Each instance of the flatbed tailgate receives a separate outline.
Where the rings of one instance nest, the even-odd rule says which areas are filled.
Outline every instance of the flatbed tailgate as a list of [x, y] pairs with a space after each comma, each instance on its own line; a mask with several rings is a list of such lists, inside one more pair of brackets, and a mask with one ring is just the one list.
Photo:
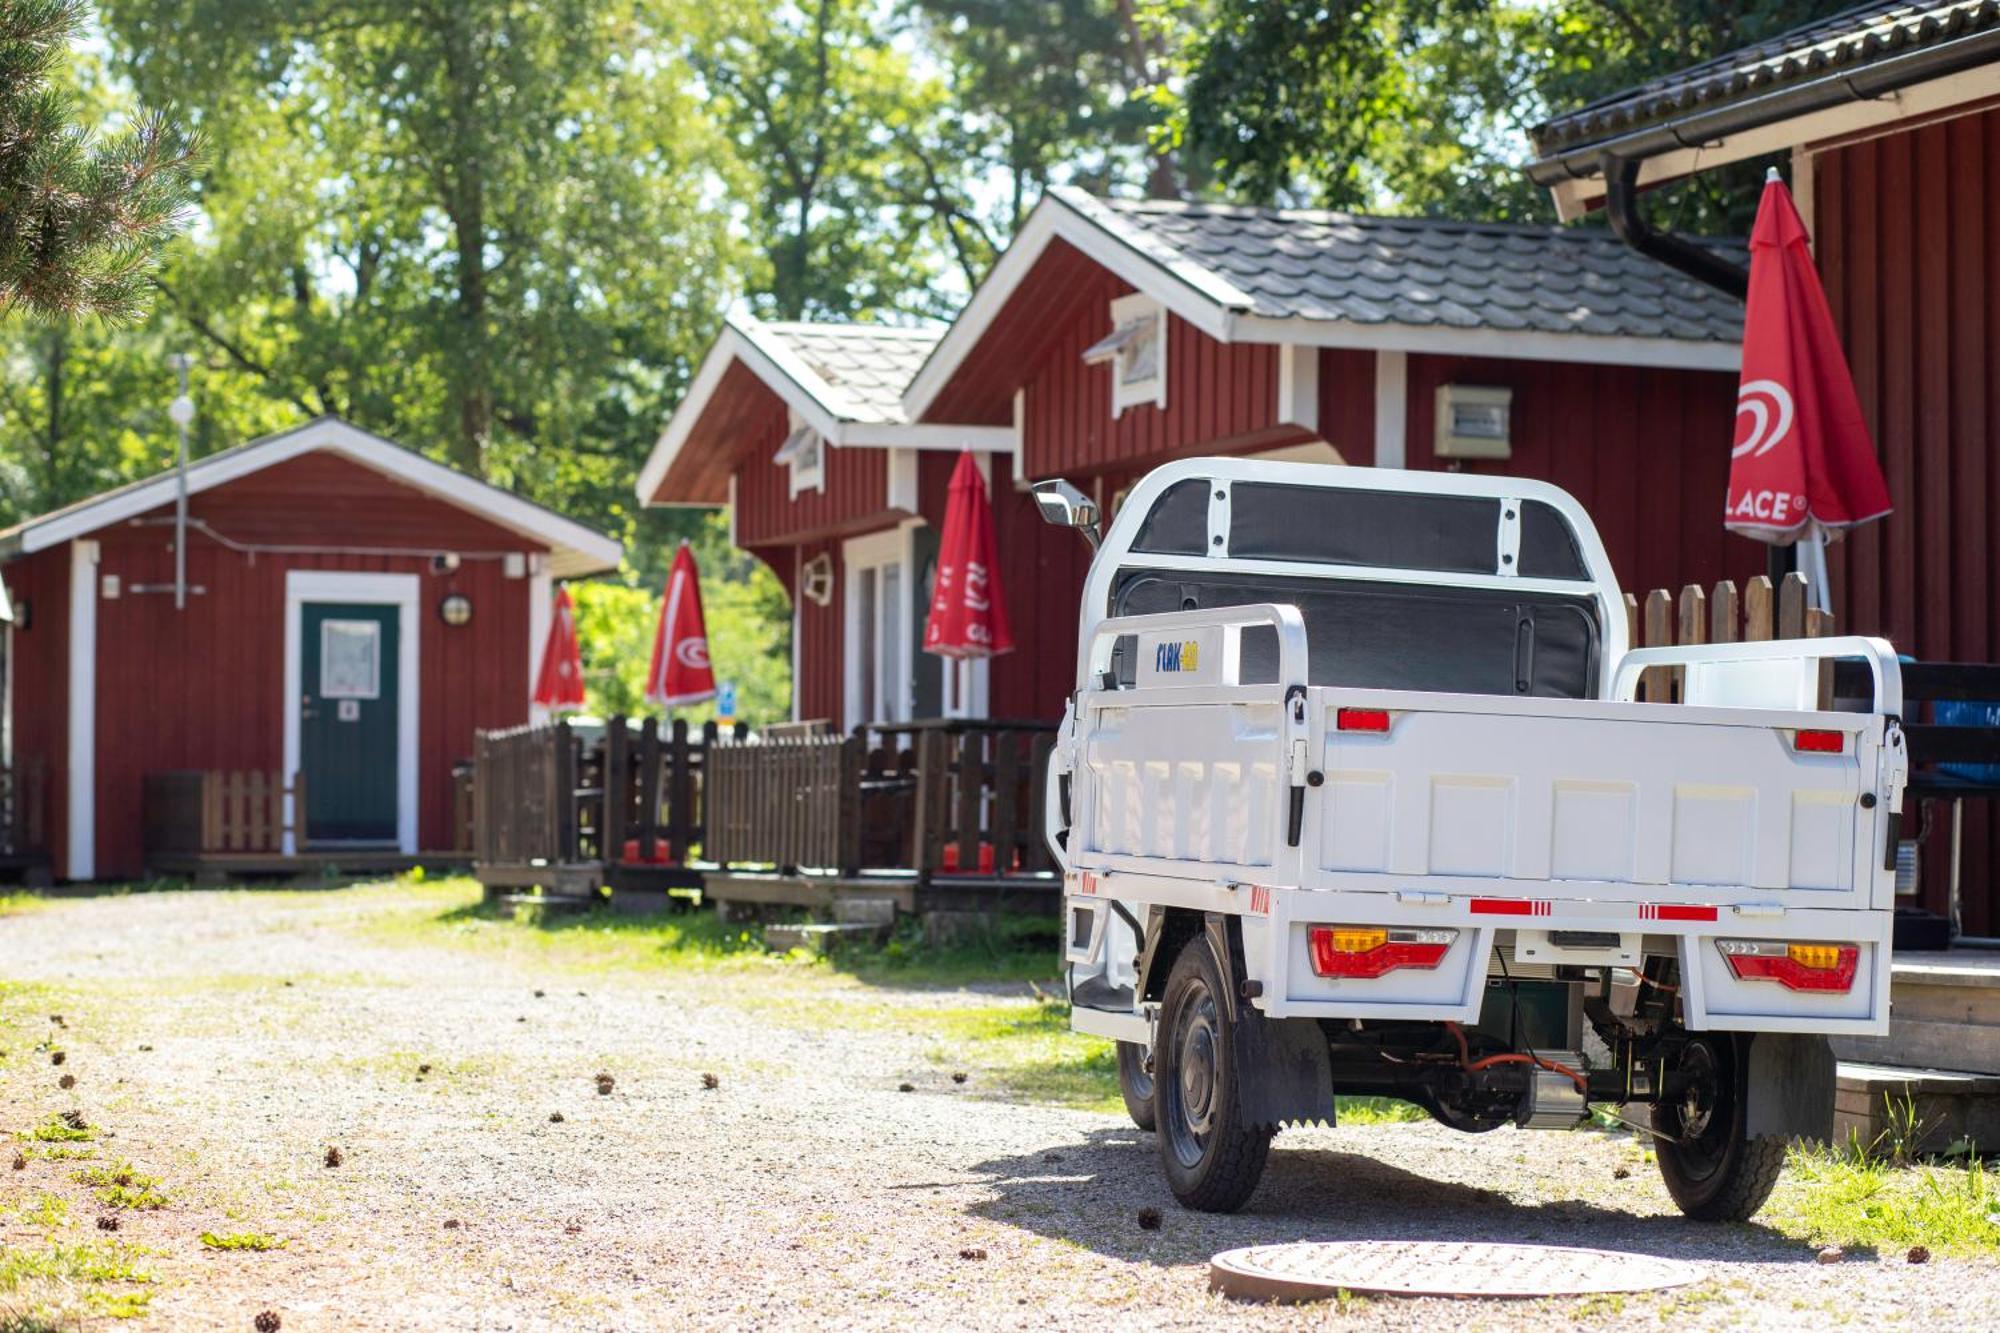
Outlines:
[[1893, 880], [1883, 869], [1891, 781], [1883, 747], [1885, 718], [1863, 714], [1313, 690], [1321, 785], [1309, 825], [1304, 879], [1334, 888], [1353, 875], [1543, 882], [1553, 896], [1618, 897], [1624, 887], [1658, 899], [1695, 895], [1707, 902], [1767, 902], [1798, 907], [1888, 908]]

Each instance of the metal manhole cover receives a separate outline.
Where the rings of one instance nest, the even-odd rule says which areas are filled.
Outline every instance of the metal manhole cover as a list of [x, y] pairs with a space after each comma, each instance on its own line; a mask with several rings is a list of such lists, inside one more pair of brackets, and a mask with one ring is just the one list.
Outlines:
[[1211, 1262], [1211, 1288], [1245, 1300], [1309, 1301], [1331, 1297], [1337, 1291], [1414, 1296], [1529, 1298], [1654, 1290], [1690, 1284], [1703, 1275], [1695, 1265], [1650, 1256], [1584, 1248], [1469, 1242], [1366, 1241], [1358, 1242], [1299, 1242], [1247, 1247], [1217, 1254]]

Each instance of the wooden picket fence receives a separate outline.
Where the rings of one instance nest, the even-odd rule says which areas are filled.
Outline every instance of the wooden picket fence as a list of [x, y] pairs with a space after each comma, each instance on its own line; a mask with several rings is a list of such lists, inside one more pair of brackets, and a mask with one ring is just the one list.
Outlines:
[[189, 770], [147, 774], [143, 786], [143, 815], [147, 853], [281, 853], [287, 832], [293, 834], [296, 843], [303, 843], [304, 778], [296, 773], [288, 785], [279, 773], [263, 771]]
[[[1723, 580], [1707, 590], [1695, 585], [1684, 586], [1677, 595], [1663, 588], [1650, 591], [1642, 602], [1631, 593], [1624, 594], [1630, 642], [1633, 647], [1660, 647], [1825, 637], [1834, 633], [1834, 616], [1811, 607], [1807, 582], [1799, 573], [1790, 573], [1777, 585], [1762, 574], [1746, 582], [1740, 594], [1735, 581]], [[1682, 673], [1678, 668], [1656, 667], [1643, 672], [1637, 697], [1644, 701], [1679, 701]], [[1823, 705], [1831, 698], [1831, 669], [1822, 681]]]

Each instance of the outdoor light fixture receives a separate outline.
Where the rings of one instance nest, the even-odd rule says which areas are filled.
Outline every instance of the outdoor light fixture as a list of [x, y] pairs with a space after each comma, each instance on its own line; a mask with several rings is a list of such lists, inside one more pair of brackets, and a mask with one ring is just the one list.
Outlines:
[[470, 622], [473, 613], [472, 602], [463, 594], [454, 592], [443, 598], [439, 605], [439, 616], [447, 626], [460, 627]]

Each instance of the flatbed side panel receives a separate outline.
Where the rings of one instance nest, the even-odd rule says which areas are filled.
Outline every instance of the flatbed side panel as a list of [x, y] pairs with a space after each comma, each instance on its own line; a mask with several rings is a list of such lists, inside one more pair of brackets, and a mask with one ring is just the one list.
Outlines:
[[1281, 731], [1281, 703], [1274, 691], [1233, 691], [1234, 701], [1161, 702], [1177, 692], [1150, 691], [1153, 700], [1131, 706], [1094, 706], [1086, 710], [1079, 728], [1077, 794], [1082, 836], [1073, 852], [1082, 865], [1107, 857], [1141, 857], [1225, 867], [1269, 869], [1283, 850], [1286, 789]]
[[[1692, 710], [1660, 708], [1634, 716], [1636, 706], [1552, 700], [1528, 711], [1458, 711], [1433, 706], [1392, 708], [1387, 731], [1342, 730], [1339, 710], [1352, 702], [1335, 695], [1317, 701], [1325, 786], [1313, 805], [1314, 863], [1321, 872], [1490, 879], [1547, 883], [1547, 894], [1562, 897], [1562, 883], [1767, 893], [1829, 906], [1872, 905], [1878, 813], [1860, 803], [1876, 787], [1881, 719], [1853, 714], [1772, 715], [1751, 723], [1742, 709], [1725, 722], [1703, 720]], [[1840, 733], [1840, 753], [1807, 753], [1795, 749], [1793, 720]]]

